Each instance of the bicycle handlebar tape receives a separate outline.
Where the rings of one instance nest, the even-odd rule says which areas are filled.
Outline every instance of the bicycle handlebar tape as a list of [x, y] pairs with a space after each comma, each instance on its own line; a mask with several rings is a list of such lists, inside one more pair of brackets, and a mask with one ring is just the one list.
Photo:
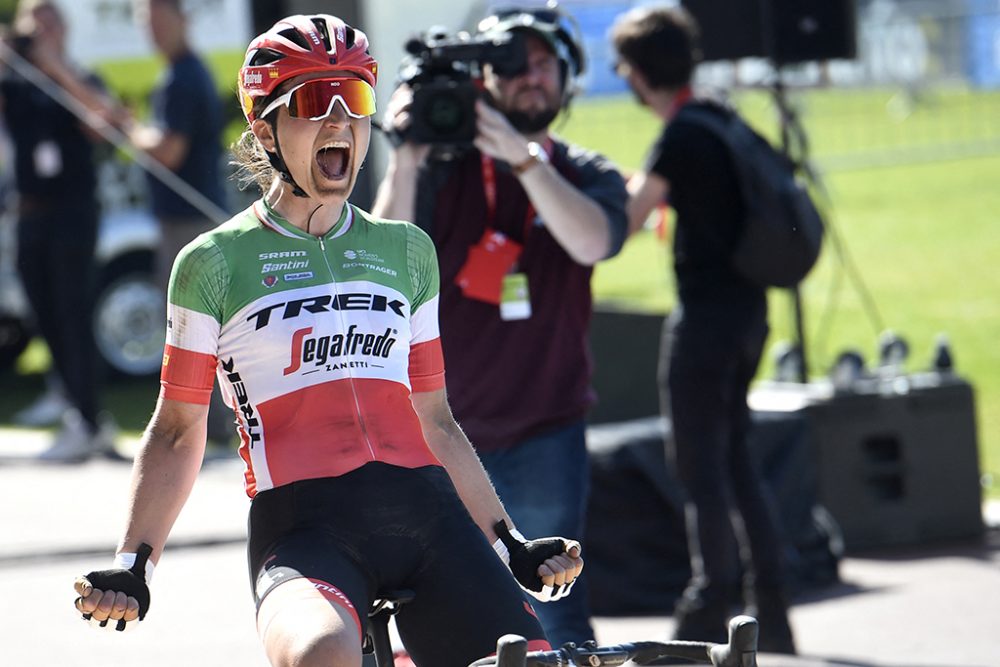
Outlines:
[[[565, 549], [565, 542], [560, 538], [553, 537], [530, 540], [520, 540], [512, 534], [504, 521], [499, 521], [493, 528], [503, 545], [507, 547], [509, 554], [509, 566], [512, 573], [520, 585], [531, 593], [542, 593], [544, 586], [541, 578], [537, 573], [538, 568], [548, 559], [564, 553]], [[552, 592], [551, 599], [557, 599], [565, 593], [560, 588]]]
[[729, 623], [729, 640], [727, 644], [714, 646], [710, 651], [710, 655], [713, 665], [720, 667], [757, 667], [756, 657], [758, 637], [758, 624], [755, 618], [745, 615], [740, 615], [731, 619]]
[[[139, 605], [139, 621], [144, 619], [150, 605], [150, 593], [146, 580], [146, 564], [152, 553], [152, 547], [143, 542], [137, 549], [135, 562], [129, 569], [115, 568], [90, 572], [85, 576], [94, 588], [104, 591], [110, 591], [123, 592], [126, 596], [135, 598]], [[118, 632], [125, 630], [127, 624], [126, 620], [119, 620], [115, 628]], [[107, 626], [107, 620], [100, 622], [101, 627]], [[90, 615], [85, 613], [84, 617], [89, 620]]]
[[497, 642], [497, 650], [496, 667], [525, 667], [528, 645], [526, 638], [513, 634], [507, 634], [499, 638]]

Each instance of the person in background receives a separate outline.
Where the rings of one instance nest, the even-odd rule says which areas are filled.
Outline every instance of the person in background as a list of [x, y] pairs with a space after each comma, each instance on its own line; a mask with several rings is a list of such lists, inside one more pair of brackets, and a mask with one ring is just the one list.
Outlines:
[[24, 0], [18, 6], [12, 30], [4, 38], [6, 60], [0, 84], [4, 122], [13, 144], [17, 218], [18, 270], [39, 332], [50, 350], [55, 380], [48, 385], [61, 387], [57, 394], [41, 399], [55, 403], [41, 422], [60, 412], [62, 427], [48, 448], [39, 455], [42, 461], [78, 462], [97, 454], [113, 454], [115, 429], [112, 418], [100, 408], [102, 371], [98, 365], [91, 325], [97, 276], [94, 256], [99, 222], [95, 145], [101, 142], [98, 133], [64, 105], [63, 95], [88, 113], [95, 126], [113, 118], [116, 109], [97, 76], [82, 71], [69, 61], [66, 51], [67, 26], [59, 6], [49, 0]]
[[[477, 129], [473, 145], [436, 147], [410, 140], [412, 89], [404, 83], [394, 94], [383, 127], [402, 139], [393, 150], [373, 208], [377, 215], [412, 220], [433, 238], [441, 266], [441, 329], [453, 411], [475, 447], [507, 509], [526, 535], [562, 534], [582, 540], [589, 484], [589, 468], [585, 437], [585, 418], [593, 399], [588, 341], [592, 302], [590, 283], [593, 264], [617, 254], [626, 235], [625, 181], [604, 157], [562, 141], [549, 130], [558, 115], [567, 110], [585, 57], [567, 15], [551, 7], [514, 7], [486, 17], [479, 25], [479, 36], [518, 38], [524, 58], [517, 72], [486, 65], [482, 82], [486, 94], [474, 105]], [[556, 645], [593, 639], [585, 576], [571, 597], [537, 610], [548, 637]]]
[[[795, 653], [785, 592], [786, 548], [769, 497], [746, 439], [751, 420], [746, 394], [758, 365], [768, 331], [766, 291], [738, 275], [730, 263], [745, 213], [735, 166], [723, 141], [707, 129], [676, 116], [683, 106], [699, 104], [719, 115], [732, 112], [692, 91], [692, 71], [699, 58], [697, 24], [687, 11], [680, 7], [648, 6], [625, 12], [610, 29], [619, 75], [627, 81], [640, 102], [666, 123], [661, 135], [650, 150], [644, 167], [630, 178], [628, 211], [631, 229], [638, 229], [654, 207], [668, 199], [677, 214], [673, 246], [678, 303], [665, 325], [659, 372], [663, 412], [671, 418], [672, 434], [667, 449], [688, 495], [686, 510], [692, 577], [674, 611], [676, 639], [724, 641], [731, 602], [740, 599], [759, 621], [761, 651]], [[742, 583], [737, 553], [748, 556]]]
[[[380, 219], [348, 203], [369, 146], [377, 68], [365, 34], [331, 15], [289, 16], [250, 42], [239, 76], [239, 95], [249, 125], [237, 147], [237, 157], [263, 194], [251, 207], [187, 245], [174, 262], [168, 300], [169, 320], [160, 396], [135, 460], [126, 527], [112, 567], [76, 579], [76, 609], [95, 624], [120, 630], [145, 617], [150, 601], [149, 582], [171, 528], [192, 489], [204, 453], [208, 400], [215, 376], [229, 399], [237, 401], [247, 495], [251, 496], [248, 538], [249, 582], [257, 608], [257, 628], [269, 661], [276, 666], [360, 665], [368, 609], [382, 591], [408, 589], [416, 595], [395, 617], [399, 633], [416, 665], [460, 667], [493, 653], [499, 636], [513, 632], [528, 639], [530, 648], [549, 647], [525, 591], [542, 600], [565, 595], [583, 567], [578, 542], [561, 538], [525, 541], [517, 532], [448, 406], [437, 319], [439, 275], [433, 246], [427, 235], [409, 222]], [[270, 267], [272, 255], [296, 258], [296, 267]], [[204, 598], [206, 590], [192, 590], [193, 599]]]
[[[191, 46], [188, 36], [187, 23], [181, 0], [135, 0], [134, 9], [137, 22], [146, 27], [155, 47], [168, 63], [152, 95], [152, 123], [131, 123], [126, 130], [132, 144], [169, 169], [209, 202], [224, 211], [226, 206], [221, 170], [223, 114], [222, 105], [212, 74]], [[160, 241], [156, 263], [156, 274], [161, 288], [166, 292], [172, 262], [180, 249], [199, 234], [212, 228], [218, 223], [185, 197], [151, 174], [148, 180], [152, 211], [160, 226]], [[225, 405], [217, 390], [213, 397], [209, 423], [209, 436], [214, 445], [224, 445], [232, 440], [232, 409]]]

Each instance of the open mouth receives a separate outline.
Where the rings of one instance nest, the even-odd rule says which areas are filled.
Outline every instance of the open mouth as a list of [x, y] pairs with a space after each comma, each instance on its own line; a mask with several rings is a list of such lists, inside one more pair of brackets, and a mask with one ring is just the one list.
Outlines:
[[321, 172], [327, 179], [334, 180], [339, 180], [344, 178], [347, 174], [350, 162], [350, 149], [347, 143], [343, 142], [333, 142], [322, 147], [316, 154], [316, 160]]

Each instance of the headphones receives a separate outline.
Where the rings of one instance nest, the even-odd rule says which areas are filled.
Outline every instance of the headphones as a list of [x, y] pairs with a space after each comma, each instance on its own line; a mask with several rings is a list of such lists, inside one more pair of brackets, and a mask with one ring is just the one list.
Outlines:
[[563, 84], [562, 108], [566, 109], [575, 95], [581, 91], [580, 79], [586, 70], [586, 57], [582, 45], [582, 33], [576, 20], [570, 15], [562, 11], [554, 0], [550, 0], [544, 7], [508, 7], [496, 9], [479, 23], [477, 29], [480, 34], [505, 33], [515, 30], [526, 30], [541, 36], [554, 50], [559, 60]]

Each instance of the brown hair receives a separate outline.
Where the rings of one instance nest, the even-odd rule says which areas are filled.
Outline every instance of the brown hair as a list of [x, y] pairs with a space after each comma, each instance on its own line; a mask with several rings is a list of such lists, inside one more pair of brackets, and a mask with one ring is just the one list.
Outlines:
[[651, 87], [657, 89], [681, 87], [690, 83], [694, 66], [702, 59], [698, 44], [699, 30], [694, 17], [682, 7], [658, 6], [644, 6], [630, 10], [617, 19], [610, 31], [612, 44], [619, 57], [641, 73]]

